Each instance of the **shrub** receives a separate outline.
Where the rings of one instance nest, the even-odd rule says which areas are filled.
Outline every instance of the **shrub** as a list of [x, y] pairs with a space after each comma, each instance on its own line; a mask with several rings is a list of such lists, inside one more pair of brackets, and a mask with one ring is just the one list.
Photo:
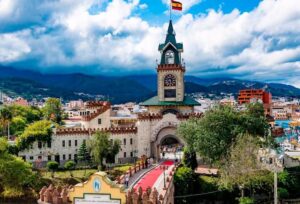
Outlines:
[[59, 165], [58, 162], [54, 161], [50, 161], [47, 163], [47, 167], [48, 171], [51, 171], [52, 173], [52, 175], [50, 176], [54, 177], [54, 171], [58, 170]]
[[71, 170], [73, 170], [75, 168], [76, 164], [74, 161], [68, 161], [64, 164], [64, 168], [67, 170], [69, 170], [71, 178], [72, 176], [73, 178], [73, 175]]
[[289, 198], [289, 193], [287, 189], [283, 188], [280, 188], [279, 186], [278, 191], [278, 196], [280, 199]]
[[247, 197], [242, 197], [238, 199], [239, 203], [240, 204], [254, 204], [255, 203], [253, 198]]

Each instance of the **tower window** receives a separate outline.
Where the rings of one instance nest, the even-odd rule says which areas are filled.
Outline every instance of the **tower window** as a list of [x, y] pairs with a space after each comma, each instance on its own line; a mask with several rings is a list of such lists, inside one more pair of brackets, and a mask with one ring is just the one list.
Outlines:
[[170, 50], [168, 50], [165, 54], [165, 60], [166, 64], [174, 64], [175, 59], [174, 54], [174, 52]]
[[175, 98], [176, 96], [176, 89], [165, 89], [165, 93], [164, 94], [165, 98]]

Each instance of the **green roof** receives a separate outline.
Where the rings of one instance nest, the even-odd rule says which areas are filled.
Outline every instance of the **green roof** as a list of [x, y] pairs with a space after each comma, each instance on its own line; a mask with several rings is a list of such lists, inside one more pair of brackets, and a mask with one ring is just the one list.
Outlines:
[[185, 96], [183, 101], [160, 101], [158, 100], [158, 96], [155, 96], [141, 103], [140, 105], [149, 106], [200, 106], [201, 104], [192, 98], [187, 96]]
[[163, 44], [159, 44], [159, 51], [163, 50], [164, 47], [169, 43], [170, 43], [178, 50], [183, 50], [183, 44], [181, 43], [177, 43], [176, 40], [175, 33], [172, 22], [170, 19], [169, 24], [168, 30], [165, 42]]

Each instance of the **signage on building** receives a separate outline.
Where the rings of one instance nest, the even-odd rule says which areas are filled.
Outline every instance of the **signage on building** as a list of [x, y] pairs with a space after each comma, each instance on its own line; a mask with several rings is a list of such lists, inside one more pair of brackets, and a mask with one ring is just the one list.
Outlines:
[[117, 199], [111, 199], [111, 195], [109, 194], [104, 195], [102, 194], [86, 194], [85, 193], [84, 198], [75, 198], [74, 200], [74, 204], [121, 204], [121, 200]]

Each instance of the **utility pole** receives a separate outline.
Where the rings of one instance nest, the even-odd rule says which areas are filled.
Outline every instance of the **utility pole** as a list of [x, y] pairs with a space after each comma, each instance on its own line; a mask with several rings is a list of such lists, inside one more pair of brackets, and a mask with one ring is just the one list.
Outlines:
[[8, 121], [8, 128], [7, 126], [8, 130], [7, 134], [8, 132], [8, 138], [7, 138], [9, 141], [10, 137], [10, 123]]
[[277, 196], [278, 198], [277, 191], [277, 170], [275, 166], [274, 175], [274, 204], [277, 204], [278, 203], [278, 199]]

